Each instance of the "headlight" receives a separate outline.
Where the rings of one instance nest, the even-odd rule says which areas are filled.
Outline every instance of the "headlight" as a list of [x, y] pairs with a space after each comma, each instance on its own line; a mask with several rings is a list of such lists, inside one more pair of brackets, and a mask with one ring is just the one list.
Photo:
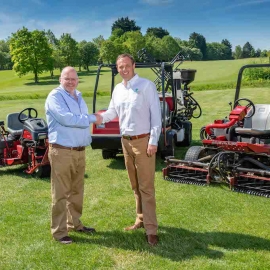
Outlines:
[[39, 133], [38, 135], [38, 139], [41, 140], [42, 139], [46, 139], [47, 138], [47, 134], [45, 133]]

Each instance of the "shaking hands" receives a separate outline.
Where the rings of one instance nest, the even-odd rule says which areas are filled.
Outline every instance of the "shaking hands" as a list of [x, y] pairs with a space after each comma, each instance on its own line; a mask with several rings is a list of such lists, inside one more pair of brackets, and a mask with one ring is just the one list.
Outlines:
[[96, 113], [93, 115], [95, 115], [97, 119], [96, 122], [93, 122], [97, 125], [100, 125], [102, 123], [103, 119], [103, 118], [100, 114]]

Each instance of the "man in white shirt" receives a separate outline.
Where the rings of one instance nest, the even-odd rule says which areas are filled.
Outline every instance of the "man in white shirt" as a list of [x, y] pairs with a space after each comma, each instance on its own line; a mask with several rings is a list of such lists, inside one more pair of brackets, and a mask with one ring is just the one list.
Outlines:
[[144, 227], [146, 231], [146, 240], [152, 247], [158, 243], [155, 192], [154, 182], [155, 170], [155, 161], [158, 142], [161, 130], [161, 118], [160, 103], [156, 87], [154, 83], [144, 78], [140, 78], [135, 72], [135, 62], [132, 56], [128, 54], [120, 54], [116, 61], [117, 69], [123, 81], [115, 86], [109, 106], [108, 110], [102, 114], [103, 122], [108, 122], [118, 116], [119, 118], [120, 131], [122, 135], [122, 146], [127, 170], [131, 185], [135, 195], [137, 216], [134, 225], [125, 228], [126, 231], [139, 229]]

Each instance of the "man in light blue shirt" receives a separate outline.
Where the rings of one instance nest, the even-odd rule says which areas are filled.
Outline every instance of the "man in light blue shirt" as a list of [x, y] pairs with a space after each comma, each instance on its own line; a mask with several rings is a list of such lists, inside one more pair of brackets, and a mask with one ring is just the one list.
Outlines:
[[78, 84], [78, 78], [76, 70], [72, 67], [65, 67], [61, 73], [60, 82], [60, 86], [52, 90], [49, 94], [46, 100], [45, 105], [46, 116], [48, 125], [49, 149], [49, 159], [51, 167], [52, 216], [51, 217], [51, 231], [53, 238], [61, 243], [66, 244], [72, 243], [72, 239], [68, 235], [68, 231], [72, 230], [87, 233], [94, 233], [96, 229], [83, 226], [80, 218], [82, 214], [85, 165], [85, 147], [91, 144], [90, 125], [92, 123], [101, 124], [102, 118], [98, 115], [89, 115], [87, 106], [80, 93], [76, 88]]

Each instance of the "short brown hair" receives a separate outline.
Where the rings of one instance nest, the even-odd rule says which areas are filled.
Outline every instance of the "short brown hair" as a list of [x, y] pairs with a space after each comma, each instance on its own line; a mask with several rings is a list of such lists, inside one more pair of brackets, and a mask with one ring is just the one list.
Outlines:
[[117, 57], [116, 61], [116, 65], [117, 65], [117, 61], [121, 58], [128, 57], [131, 61], [133, 65], [135, 63], [135, 61], [132, 55], [131, 55], [127, 53], [123, 53], [125, 54], [121, 54]]

